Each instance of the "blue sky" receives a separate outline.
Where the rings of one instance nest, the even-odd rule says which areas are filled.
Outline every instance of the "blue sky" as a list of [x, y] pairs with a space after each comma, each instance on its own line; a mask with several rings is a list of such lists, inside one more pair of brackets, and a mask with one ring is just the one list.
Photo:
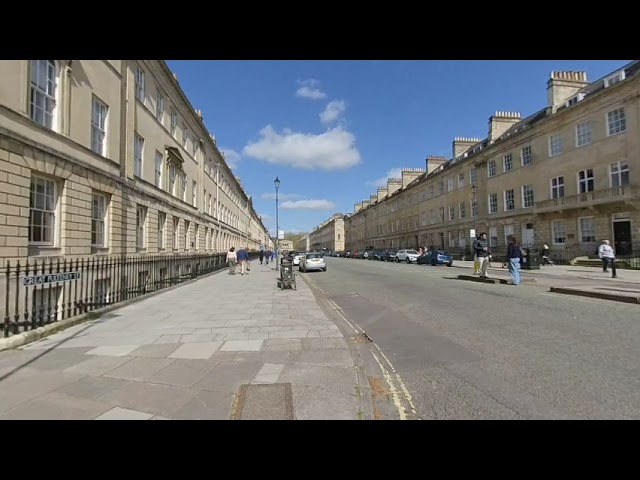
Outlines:
[[279, 193], [279, 225], [286, 232], [308, 231], [337, 212], [352, 213], [354, 203], [366, 199], [403, 167], [424, 167], [427, 155], [451, 156], [451, 143], [455, 136], [486, 137], [489, 117], [496, 111], [516, 111], [524, 117], [546, 106], [546, 83], [552, 70], [585, 70], [591, 82], [622, 66], [630, 60], [607, 60], [399, 61], [268, 61], [168, 60], [169, 67], [178, 75], [179, 82], [195, 108], [202, 110], [206, 127], [216, 136], [219, 147], [253, 199], [254, 206], [271, 232], [275, 232], [275, 190], [273, 180], [278, 176], [281, 181]]

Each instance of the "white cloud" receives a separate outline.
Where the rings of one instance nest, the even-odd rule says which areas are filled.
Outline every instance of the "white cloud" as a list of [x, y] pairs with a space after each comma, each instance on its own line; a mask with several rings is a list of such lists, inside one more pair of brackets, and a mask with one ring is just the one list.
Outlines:
[[260, 131], [260, 138], [255, 142], [249, 142], [243, 149], [243, 154], [272, 164], [281, 165], [307, 170], [321, 169], [326, 170], [333, 170], [346, 169], [361, 163], [361, 156], [355, 145], [355, 136], [341, 126], [336, 127], [318, 135], [306, 133], [295, 132], [288, 130], [278, 133], [270, 124]]
[[367, 182], [367, 185], [377, 187], [386, 187], [388, 178], [401, 178], [402, 174], [402, 168], [395, 168], [388, 170], [385, 176], [375, 180]]
[[328, 103], [324, 111], [319, 114], [321, 122], [327, 124], [332, 123], [337, 120], [340, 116], [344, 114], [346, 110], [346, 103], [342, 100], [334, 100]]
[[306, 98], [314, 100], [318, 100], [326, 98], [328, 95], [319, 88], [319, 81], [314, 79], [309, 79], [307, 80], [299, 81], [298, 83], [300, 86], [296, 92], [296, 96], [303, 98]]
[[232, 149], [222, 149], [220, 150], [224, 155], [225, 161], [230, 169], [236, 169], [241, 159], [241, 154]]
[[[279, 200], [287, 200], [291, 199], [300, 198], [303, 196], [299, 194], [287, 194], [279, 193], [278, 196]], [[267, 200], [275, 200], [276, 195], [274, 191], [273, 193], [263, 193], [261, 196], [262, 199]]]
[[286, 201], [281, 204], [281, 208], [286, 209], [296, 209], [319, 210], [331, 210], [335, 208], [335, 204], [328, 200], [322, 199], [317, 200], [310, 200]]

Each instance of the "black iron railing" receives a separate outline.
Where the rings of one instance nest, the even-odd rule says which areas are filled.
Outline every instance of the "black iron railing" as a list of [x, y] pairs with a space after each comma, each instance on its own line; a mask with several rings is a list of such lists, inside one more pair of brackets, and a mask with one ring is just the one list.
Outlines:
[[[151, 256], [111, 256], [71, 259], [51, 258], [28, 260], [13, 264], [8, 261], [4, 271], [4, 284], [0, 290], [0, 297], [5, 310], [3, 326], [3, 332], [6, 337], [142, 296], [149, 294], [222, 269], [227, 266], [225, 253], [218, 254]], [[250, 258], [256, 257], [258, 252], [250, 252]]]

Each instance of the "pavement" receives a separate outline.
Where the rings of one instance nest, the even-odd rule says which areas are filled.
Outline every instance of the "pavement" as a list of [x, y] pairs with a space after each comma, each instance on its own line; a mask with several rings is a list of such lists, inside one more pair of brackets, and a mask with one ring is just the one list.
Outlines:
[[281, 290], [276, 287], [277, 274], [272, 263], [267, 266], [253, 260], [250, 274], [230, 276], [226, 270], [184, 286], [115, 310], [96, 320], [78, 325], [18, 349], [0, 352], [0, 419], [129, 419], [152, 420], [177, 419], [366, 419], [367, 404], [358, 379], [357, 356], [338, 326], [326, 316], [309, 287], [298, 277], [297, 290]]
[[[521, 269], [521, 279], [523, 283], [534, 282], [538, 285], [550, 287], [549, 292], [623, 302], [640, 304], [640, 270], [617, 269], [617, 278], [611, 278], [611, 274], [602, 272], [600, 267], [561, 266], [545, 266], [535, 270], [527, 270]], [[488, 268], [488, 276], [495, 281], [502, 283], [510, 283], [510, 277], [507, 268], [502, 268], [500, 263], [494, 263], [494, 266]], [[460, 279], [475, 281], [480, 281], [480, 278], [472, 276], [473, 262], [469, 261], [462, 261], [454, 263], [454, 268], [465, 270], [464, 274], [459, 276]]]

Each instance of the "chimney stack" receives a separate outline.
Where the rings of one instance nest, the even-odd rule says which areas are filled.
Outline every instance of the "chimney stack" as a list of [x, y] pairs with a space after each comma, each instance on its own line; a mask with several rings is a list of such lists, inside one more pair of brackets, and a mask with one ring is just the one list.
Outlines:
[[452, 151], [454, 159], [458, 157], [466, 152], [477, 143], [481, 142], [481, 138], [469, 137], [455, 137], [452, 143]]
[[442, 165], [447, 163], [448, 161], [447, 157], [441, 156], [429, 155], [426, 159], [425, 164], [426, 162], [426, 170], [427, 174], [429, 174]]
[[583, 88], [588, 85], [587, 77], [587, 73], [583, 71], [552, 71], [549, 79], [547, 83], [547, 91], [548, 105], [552, 114], [569, 99], [577, 94]]
[[500, 137], [515, 124], [521, 121], [521, 114], [516, 112], [496, 111], [489, 119], [489, 132], [488, 134], [489, 142], [493, 142]]

